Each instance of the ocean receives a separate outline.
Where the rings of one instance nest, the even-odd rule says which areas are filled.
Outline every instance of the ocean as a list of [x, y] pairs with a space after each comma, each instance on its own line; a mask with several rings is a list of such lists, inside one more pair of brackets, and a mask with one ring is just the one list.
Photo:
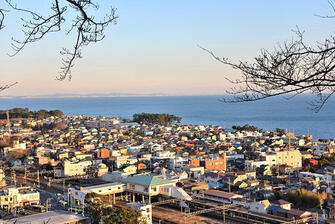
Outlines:
[[134, 113], [148, 112], [149, 113], [167, 113], [176, 115], [182, 117], [182, 124], [211, 125], [219, 125], [225, 128], [230, 128], [234, 125], [242, 125], [246, 124], [253, 125], [264, 130], [272, 131], [276, 128], [286, 129], [297, 134], [312, 134], [314, 139], [323, 138], [335, 138], [335, 100], [330, 100], [318, 114], [311, 110], [310, 111], [308, 102], [312, 96], [304, 95], [288, 100], [282, 97], [270, 98], [263, 101], [228, 104], [219, 101], [220, 96], [168, 96], [146, 97], [101, 97], [55, 98], [0, 98], [0, 109], [5, 109], [17, 107], [26, 107], [31, 110], [50, 109], [60, 109], [67, 115], [76, 115], [109, 116], [127, 118], [131, 118]]

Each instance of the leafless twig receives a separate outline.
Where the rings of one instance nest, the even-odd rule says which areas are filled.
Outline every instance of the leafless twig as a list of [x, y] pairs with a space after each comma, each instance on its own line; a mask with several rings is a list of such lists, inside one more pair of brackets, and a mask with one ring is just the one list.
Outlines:
[[4, 91], [4, 90], [8, 89], [17, 84], [19, 83], [17, 82], [15, 82], [11, 84], [8, 84], [0, 86], [0, 92]]
[[250, 101], [254, 101], [280, 95], [289, 94], [298, 95], [304, 93], [313, 93], [318, 99], [310, 104], [315, 112], [319, 111], [333, 94], [335, 90], [335, 37], [331, 36], [320, 43], [318, 43], [314, 46], [308, 46], [304, 41], [303, 36], [303, 32], [298, 29], [295, 32], [298, 37], [294, 40], [277, 46], [273, 51], [262, 49], [260, 55], [256, 57], [252, 63], [242, 62], [235, 63], [226, 58], [221, 58], [217, 56], [211, 51], [205, 48], [200, 47], [218, 61], [232, 68], [241, 72], [241, 76], [232, 80], [228, 80], [235, 86], [226, 92], [230, 95], [222, 100], [229, 103]]
[[[14, 56], [20, 52], [27, 44], [38, 41], [45, 37], [48, 34], [54, 32], [58, 32], [62, 30], [62, 24], [67, 21], [65, 15], [68, 8], [74, 9], [76, 13], [75, 19], [71, 23], [71, 29], [65, 33], [68, 34], [72, 32], [76, 32], [76, 39], [72, 50], [64, 48], [60, 52], [63, 56], [61, 69], [56, 78], [58, 80], [71, 79], [71, 69], [74, 65], [74, 61], [77, 59], [82, 58], [81, 50], [83, 46], [87, 46], [91, 43], [98, 42], [104, 39], [105, 35], [104, 31], [109, 24], [115, 23], [118, 17], [116, 14], [116, 9], [112, 7], [108, 14], [104, 16], [101, 20], [97, 20], [94, 16], [88, 13], [92, 10], [98, 11], [99, 6], [95, 1], [91, 0], [50, 0], [51, 4], [51, 11], [48, 16], [43, 16], [34, 10], [30, 10], [25, 8], [21, 8], [11, 0], [5, 0], [12, 10], [18, 11], [29, 15], [21, 19], [23, 22], [23, 32], [26, 37], [22, 40], [13, 39], [12, 47], [14, 51], [10, 56]], [[0, 25], [2, 25], [4, 14], [0, 8]]]

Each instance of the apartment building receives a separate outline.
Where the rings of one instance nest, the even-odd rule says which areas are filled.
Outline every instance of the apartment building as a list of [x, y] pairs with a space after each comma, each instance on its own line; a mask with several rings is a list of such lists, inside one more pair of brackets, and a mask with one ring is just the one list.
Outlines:
[[14, 209], [12, 208], [27, 206], [25, 205], [39, 204], [40, 200], [40, 193], [30, 187], [20, 187], [10, 186], [12, 187], [7, 187], [2, 189], [0, 192], [0, 207], [3, 209]]
[[293, 168], [301, 168], [302, 166], [302, 156], [299, 150], [283, 150], [285, 151], [280, 151], [276, 152], [276, 159], [277, 165], [287, 165], [292, 167]]

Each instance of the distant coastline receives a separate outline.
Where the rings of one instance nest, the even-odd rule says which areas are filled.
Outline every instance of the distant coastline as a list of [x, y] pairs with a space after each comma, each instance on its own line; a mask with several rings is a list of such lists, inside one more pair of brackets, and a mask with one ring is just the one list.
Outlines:
[[0, 98], [9, 99], [13, 99], [18, 98], [16, 99], [25, 98], [99, 98], [120, 97], [175, 97], [182, 96], [180, 97], [187, 96], [223, 96], [223, 93], [222, 95], [218, 94], [206, 94], [202, 95], [186, 94], [175, 94], [155, 93], [147, 93], [149, 94], [143, 93], [144, 94], [138, 93], [100, 93], [93, 93], [91, 94], [58, 94], [38, 95], [17, 96], [7, 95], [0, 95]]
[[1, 98], [0, 103], [0, 109], [5, 110], [16, 107], [27, 108], [36, 111], [41, 109], [50, 110], [60, 109], [66, 115], [83, 115], [113, 117], [132, 118], [133, 114], [145, 112], [148, 113], [165, 113], [172, 114], [183, 118], [182, 124], [206, 125], [216, 125], [226, 128], [230, 128], [234, 125], [242, 126], [246, 124], [270, 131], [280, 128], [294, 133], [307, 135], [311, 134], [316, 138], [335, 138], [335, 113], [333, 113], [335, 106], [335, 100], [330, 100], [321, 111], [317, 114], [308, 109], [308, 104], [309, 96], [299, 96], [287, 101], [283, 97], [275, 98], [271, 98], [255, 102], [228, 104], [218, 101], [223, 97], [218, 95], [208, 96], [151, 96], [129, 95], [120, 97], [116, 95], [100, 97], [86, 97], [79, 95], [82, 97], [57, 97], [31, 98], [25, 97], [5, 98]]

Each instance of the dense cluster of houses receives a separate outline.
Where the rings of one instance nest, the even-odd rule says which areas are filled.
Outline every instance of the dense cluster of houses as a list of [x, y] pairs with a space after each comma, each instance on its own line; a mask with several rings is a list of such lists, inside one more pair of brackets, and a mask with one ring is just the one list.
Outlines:
[[[87, 187], [77, 186], [67, 188], [68, 203], [77, 208], [84, 205], [85, 195], [91, 192], [99, 194], [117, 194], [125, 191], [147, 197], [158, 195], [177, 197], [190, 200], [192, 195], [202, 195], [205, 199], [222, 203], [239, 203], [252, 212], [294, 219], [300, 219], [318, 214], [319, 221], [335, 224], [335, 201], [332, 197], [334, 193], [335, 161], [331, 158], [335, 150], [335, 143], [331, 140], [313, 140], [312, 136], [298, 136], [291, 133], [233, 131], [217, 126], [185, 125], [149, 125], [133, 123], [116, 118], [81, 116], [65, 116], [61, 118], [52, 117], [40, 120], [21, 120], [11, 121], [9, 134], [8, 124], [4, 123], [0, 131], [0, 136], [6, 144], [2, 147], [3, 166], [12, 168], [45, 169], [53, 172], [53, 178], [63, 178], [80, 176], [100, 179], [106, 183]], [[7, 208], [12, 201], [15, 205], [39, 203], [39, 195], [33, 189], [11, 186], [6, 186], [4, 182], [0, 195], [0, 208]], [[327, 192], [328, 198], [320, 202], [319, 208], [296, 208], [293, 203], [284, 200], [281, 196], [288, 192], [293, 192], [302, 188], [315, 193]], [[3, 183], [5, 176], [0, 174]]]

